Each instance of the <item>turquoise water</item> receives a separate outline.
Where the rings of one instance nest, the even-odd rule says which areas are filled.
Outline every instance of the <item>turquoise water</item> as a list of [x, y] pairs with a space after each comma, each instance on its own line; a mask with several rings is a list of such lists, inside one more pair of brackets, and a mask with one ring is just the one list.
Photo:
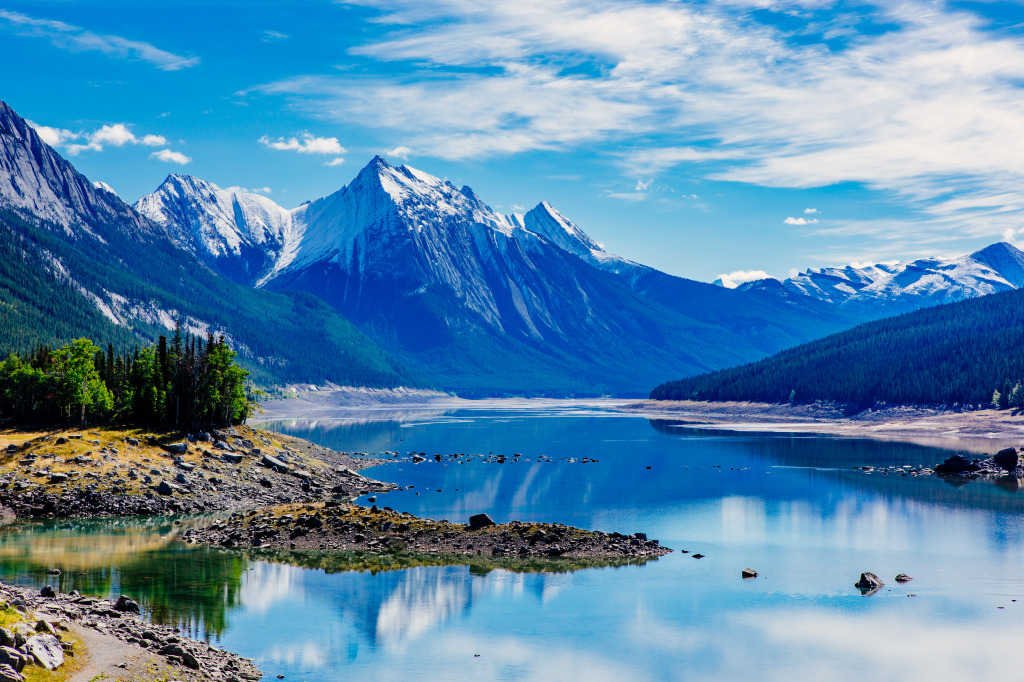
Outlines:
[[[952, 452], [904, 444], [808, 436], [713, 432], [590, 408], [370, 413], [359, 418], [280, 422], [266, 426], [348, 451], [400, 451], [401, 460], [368, 473], [413, 488], [378, 497], [377, 503], [431, 517], [462, 521], [483, 510], [499, 521], [515, 519], [555, 521], [609, 531], [643, 531], [678, 551], [648, 565], [540, 574], [450, 566], [372, 572], [311, 570], [180, 545], [170, 523], [25, 524], [10, 531], [0, 544], [0, 577], [41, 585], [49, 565], [64, 565], [61, 588], [134, 594], [156, 619], [173, 622], [258, 661], [269, 679], [314, 680], [360, 679], [515, 680], [804, 680], [1008, 680], [1022, 677], [1011, 657], [1024, 633], [1024, 502], [1012, 485], [977, 482], [957, 487], [935, 478], [869, 474], [851, 467], [933, 464]], [[887, 587], [867, 598], [852, 586], [863, 570], [879, 574]], [[434, 462], [433, 454], [466, 453], [464, 458]], [[427, 453], [429, 462], [411, 464], [409, 451]], [[489, 452], [510, 458], [504, 465], [481, 459]], [[746, 566], [760, 571], [757, 580], [740, 579]], [[892, 580], [901, 571], [915, 578], [903, 586]]]

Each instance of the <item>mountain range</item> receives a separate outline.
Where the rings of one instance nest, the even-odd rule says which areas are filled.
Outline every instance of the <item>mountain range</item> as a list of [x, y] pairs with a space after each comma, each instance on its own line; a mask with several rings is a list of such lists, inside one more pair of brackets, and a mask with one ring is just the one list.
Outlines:
[[847, 311], [860, 311], [872, 317], [893, 315], [933, 305], [943, 304], [995, 293], [1014, 290], [1024, 286], [1024, 252], [1005, 242], [999, 242], [973, 253], [955, 258], [930, 258], [870, 265], [809, 269], [787, 280], [763, 279], [739, 285], [739, 290], [771, 292], [783, 298], [809, 297], [835, 305]]
[[408, 166], [393, 167], [377, 156], [338, 192], [287, 211], [261, 196], [226, 190], [199, 179], [171, 174], [154, 193], [141, 198], [134, 207], [223, 275], [241, 283], [273, 291], [305, 291], [325, 301], [419, 373], [465, 395], [631, 393], [670, 374], [689, 374], [756, 359], [779, 349], [850, 326], [857, 314], [835, 313], [831, 306], [808, 297], [799, 305], [754, 291], [731, 291], [666, 274], [606, 252], [578, 226], [545, 201], [524, 214], [498, 214], [473, 192]]
[[339, 191], [289, 210], [262, 196], [185, 175], [172, 174], [153, 192], [129, 206], [104, 184], [90, 182], [50, 147], [8, 105], [0, 103], [0, 299], [12, 312], [0, 321], [0, 345], [15, 350], [83, 335], [125, 344], [165, 333], [179, 319], [190, 332], [226, 334], [260, 381], [430, 386], [467, 395], [640, 395], [667, 376], [687, 376], [747, 362], [900, 310], [986, 293], [1022, 283], [1020, 251], [997, 244], [951, 268], [939, 260], [867, 269], [810, 271], [788, 281], [763, 280], [733, 290], [667, 274], [606, 252], [577, 225], [545, 201], [523, 214], [498, 214], [473, 192], [408, 166], [393, 167], [377, 156]]

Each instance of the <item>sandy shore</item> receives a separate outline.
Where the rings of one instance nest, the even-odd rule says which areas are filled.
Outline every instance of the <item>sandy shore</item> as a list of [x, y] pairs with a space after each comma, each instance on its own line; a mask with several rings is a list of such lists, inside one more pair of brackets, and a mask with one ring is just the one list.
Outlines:
[[622, 406], [623, 411], [642, 414], [652, 419], [678, 420], [699, 427], [738, 431], [812, 433], [851, 437], [903, 441], [929, 446], [960, 449], [978, 453], [991, 453], [1004, 447], [1020, 447], [1024, 442], [1024, 415], [999, 410], [959, 411], [905, 407], [893, 407], [845, 416], [839, 407], [819, 404], [792, 406], [788, 405], [739, 402], [643, 401]]

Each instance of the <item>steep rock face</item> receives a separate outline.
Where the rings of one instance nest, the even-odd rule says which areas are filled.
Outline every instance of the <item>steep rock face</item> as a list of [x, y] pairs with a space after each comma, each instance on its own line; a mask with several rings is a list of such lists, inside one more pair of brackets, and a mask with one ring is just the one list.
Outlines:
[[0, 205], [20, 216], [39, 221], [74, 238], [86, 235], [103, 240], [113, 224], [118, 230], [137, 236], [152, 236], [157, 232], [151, 224], [136, 213], [113, 193], [96, 188], [90, 181], [41, 140], [32, 127], [4, 102], [0, 101]]
[[0, 311], [0, 350], [29, 348], [39, 343], [56, 344], [83, 336], [124, 347], [168, 333], [179, 319], [187, 332], [226, 336], [258, 382], [268, 383], [285, 381], [353, 383], [372, 386], [419, 385], [425, 381], [396, 363], [373, 342], [321, 301], [301, 292], [282, 294], [241, 286], [213, 272], [188, 251], [181, 249], [164, 228], [141, 215], [106, 188], [98, 188], [38, 137], [34, 130], [7, 105], [0, 101]]
[[298, 236], [294, 229], [291, 213], [264, 196], [232, 189], [223, 189], [211, 182], [185, 175], [170, 174], [154, 193], [142, 197], [133, 205], [137, 211], [165, 228], [178, 245], [208, 263], [216, 271], [240, 283], [253, 285], [270, 272], [284, 255], [295, 246]]

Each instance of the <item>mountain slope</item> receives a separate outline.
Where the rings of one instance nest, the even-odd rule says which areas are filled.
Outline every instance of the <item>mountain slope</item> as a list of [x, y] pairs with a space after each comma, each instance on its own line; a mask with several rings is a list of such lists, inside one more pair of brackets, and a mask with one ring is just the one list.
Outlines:
[[46, 144], [10, 107], [0, 102], [0, 244], [5, 252], [0, 267], [0, 302], [7, 301], [16, 313], [0, 329], [0, 348], [19, 350], [32, 343], [60, 343], [87, 334], [99, 341], [127, 344], [166, 333], [179, 318], [190, 332], [225, 334], [255, 377], [264, 382], [292, 381], [354, 383], [373, 385], [423, 384], [423, 380], [391, 359], [378, 346], [316, 298], [301, 294], [282, 295], [240, 286], [212, 272], [189, 253], [178, 248], [164, 229], [137, 213], [112, 192], [98, 189]]
[[[951, 259], [931, 258], [859, 267], [809, 269], [782, 282], [782, 288], [772, 287], [776, 293], [786, 292], [790, 295], [803, 295], [828, 303], [833, 303], [848, 311], [857, 312], [876, 318], [925, 307], [1020, 288], [1024, 283], [1024, 253], [1008, 243], [999, 242], [974, 253]], [[740, 285], [742, 290], [763, 289], [765, 280]]]
[[133, 206], [138, 212], [164, 227], [178, 245], [208, 263], [216, 271], [239, 283], [253, 285], [270, 270], [282, 255], [295, 245], [298, 236], [294, 232], [291, 213], [264, 196], [237, 190], [225, 190], [210, 182], [184, 175], [170, 174], [154, 193], [142, 197]]
[[996, 389], [1005, 392], [1024, 377], [1024, 290], [1006, 292], [928, 308], [896, 317], [867, 323], [829, 337], [793, 348], [756, 363], [662, 384], [651, 392], [652, 399], [732, 400], [770, 402], [829, 400], [867, 407], [877, 401], [899, 404], [932, 405], [987, 405]]
[[460, 188], [409, 166], [393, 167], [377, 157], [344, 189], [292, 211], [296, 232], [302, 235], [294, 256], [281, 259], [265, 283], [269, 289], [308, 291], [326, 301], [423, 374], [437, 378], [440, 385], [466, 393], [633, 393], [659, 372], [691, 373], [760, 357], [769, 352], [851, 324], [848, 316], [821, 317], [815, 309], [673, 277], [607, 253], [581, 230], [545, 202], [523, 216], [497, 214], [468, 187]]

